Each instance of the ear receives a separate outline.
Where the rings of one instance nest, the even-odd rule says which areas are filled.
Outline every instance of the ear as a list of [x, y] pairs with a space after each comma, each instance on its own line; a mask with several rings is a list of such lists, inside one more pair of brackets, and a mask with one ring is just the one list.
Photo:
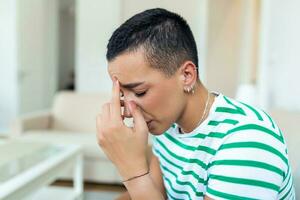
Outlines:
[[195, 65], [194, 63], [190, 61], [187, 61], [183, 63], [179, 69], [179, 72], [180, 80], [184, 89], [186, 88], [190, 88], [194, 87], [198, 78], [197, 70]]

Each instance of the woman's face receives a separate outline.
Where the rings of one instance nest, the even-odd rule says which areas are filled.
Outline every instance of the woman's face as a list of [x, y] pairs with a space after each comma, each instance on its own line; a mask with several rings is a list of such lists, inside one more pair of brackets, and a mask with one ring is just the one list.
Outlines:
[[115, 59], [108, 63], [108, 69], [110, 77], [115, 77], [119, 80], [121, 88], [121, 92], [124, 96], [124, 101], [134, 101], [140, 108], [147, 123], [149, 130], [152, 134], [158, 135], [164, 133], [181, 115], [185, 106], [185, 101], [182, 83], [179, 72], [176, 72], [172, 77], [167, 77], [160, 71], [150, 67], [146, 61], [142, 50], [140, 50], [122, 54], [116, 57]]

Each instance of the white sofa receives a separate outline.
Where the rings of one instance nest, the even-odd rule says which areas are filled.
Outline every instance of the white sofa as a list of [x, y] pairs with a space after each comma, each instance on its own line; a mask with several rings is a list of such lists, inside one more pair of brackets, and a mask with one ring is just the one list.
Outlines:
[[[15, 121], [12, 127], [12, 137], [17, 137], [23, 140], [30, 140], [66, 144], [78, 144], [82, 146], [84, 154], [84, 177], [85, 181], [112, 183], [120, 183], [120, 177], [116, 169], [113, 165], [107, 158], [97, 143], [96, 136], [96, 116], [101, 110], [101, 105], [110, 99], [110, 94], [82, 94], [71, 92], [61, 92], [55, 97], [53, 106], [51, 111], [41, 112], [35, 113], [21, 117]], [[62, 178], [70, 178], [71, 173], [63, 176]]]

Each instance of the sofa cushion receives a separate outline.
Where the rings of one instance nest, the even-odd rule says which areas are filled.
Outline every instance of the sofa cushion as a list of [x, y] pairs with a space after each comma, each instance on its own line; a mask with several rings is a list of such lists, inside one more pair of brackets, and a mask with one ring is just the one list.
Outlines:
[[23, 134], [18, 139], [34, 141], [46, 142], [54, 144], [76, 144], [82, 146], [84, 155], [85, 158], [94, 159], [98, 159], [107, 160], [106, 156], [99, 145], [97, 143], [96, 134], [94, 133], [88, 133], [70, 132], [64, 131], [44, 130], [31, 130], [33, 131], [28, 131]]
[[100, 113], [102, 104], [108, 102], [110, 98], [110, 94], [106, 93], [93, 94], [91, 93], [61, 92], [56, 95], [52, 111], [52, 122], [51, 129], [57, 130], [61, 130], [79, 132], [96, 132], [96, 116]]

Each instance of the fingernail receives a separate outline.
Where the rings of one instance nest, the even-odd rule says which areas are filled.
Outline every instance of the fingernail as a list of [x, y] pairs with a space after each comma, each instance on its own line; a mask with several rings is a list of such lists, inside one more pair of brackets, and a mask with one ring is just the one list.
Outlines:
[[116, 84], [118, 84], [118, 80], [116, 76], [114, 76], [113, 79], [114, 84], [118, 85]]

